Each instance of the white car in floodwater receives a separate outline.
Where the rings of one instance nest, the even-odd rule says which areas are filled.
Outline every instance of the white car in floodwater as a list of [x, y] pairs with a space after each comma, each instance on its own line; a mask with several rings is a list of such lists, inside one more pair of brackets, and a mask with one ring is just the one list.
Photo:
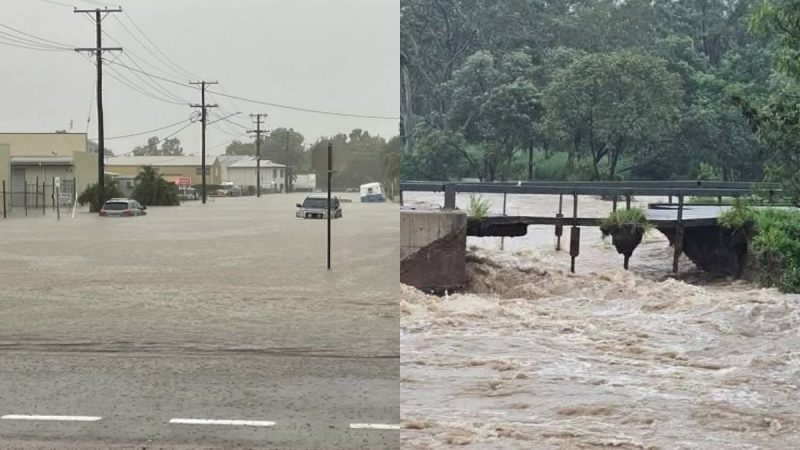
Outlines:
[[106, 217], [130, 217], [146, 215], [146, 206], [141, 205], [139, 202], [133, 199], [125, 198], [113, 198], [105, 202], [99, 213], [99, 216]]

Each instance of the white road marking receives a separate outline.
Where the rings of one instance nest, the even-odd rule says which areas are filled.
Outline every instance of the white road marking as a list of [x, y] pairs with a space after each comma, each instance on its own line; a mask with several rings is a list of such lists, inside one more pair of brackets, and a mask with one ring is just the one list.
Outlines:
[[245, 426], [270, 427], [275, 425], [276, 422], [269, 421], [247, 420], [230, 420], [208, 419], [175, 418], [171, 418], [169, 423], [178, 424], [205, 425], [222, 425]]
[[400, 430], [400, 424], [385, 424], [363, 423], [355, 423], [350, 425], [350, 429], [365, 429], [386, 430]]
[[52, 421], [98, 421], [102, 419], [102, 417], [92, 416], [78, 416], [56, 415], [26, 415], [11, 414], [0, 416], [0, 419], [9, 420], [29, 420]]

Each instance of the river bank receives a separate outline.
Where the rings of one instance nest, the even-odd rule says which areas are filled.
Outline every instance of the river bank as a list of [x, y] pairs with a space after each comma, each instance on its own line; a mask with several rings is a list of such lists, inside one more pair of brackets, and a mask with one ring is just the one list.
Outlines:
[[[469, 238], [468, 292], [436, 298], [404, 286], [401, 298], [401, 389], [404, 448], [439, 448], [463, 445], [473, 448], [724, 448], [795, 448], [800, 446], [797, 386], [800, 382], [800, 297], [740, 281], [709, 278], [682, 258], [678, 277], [671, 277], [671, 250], [661, 233], [649, 233], [631, 258], [631, 271], [622, 270], [621, 258], [596, 229], [586, 231], [576, 274], [569, 274], [568, 254], [554, 251], [552, 227], [530, 227], [528, 236], [513, 239]], [[555, 197], [509, 196], [508, 209], [515, 214], [551, 207]], [[582, 206], [603, 216], [610, 210], [609, 202], [581, 198]], [[421, 206], [434, 204], [439, 198], [431, 195], [411, 199]]]

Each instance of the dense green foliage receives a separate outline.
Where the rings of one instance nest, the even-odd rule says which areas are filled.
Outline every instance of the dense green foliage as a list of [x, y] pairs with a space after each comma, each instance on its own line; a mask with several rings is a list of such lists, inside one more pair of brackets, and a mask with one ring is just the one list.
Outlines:
[[749, 252], [754, 258], [755, 268], [759, 281], [766, 286], [774, 286], [786, 292], [800, 292], [800, 211], [790, 209], [768, 208], [751, 208], [746, 200], [736, 199], [732, 207], [718, 218], [718, 222], [725, 228], [736, 231], [753, 229], [747, 233], [750, 238]]
[[[776, 179], [792, 173], [776, 146], [784, 146], [789, 154], [800, 136], [800, 111], [790, 127], [753, 126], [771, 110], [775, 116], [771, 123], [786, 125], [775, 97], [783, 98], [785, 107], [799, 104], [783, 93], [800, 93], [793, 76], [781, 74], [800, 50], [796, 24], [797, 6], [789, 0], [702, 0], [689, 2], [669, 0], [575, 0], [559, 2], [536, 0], [401, 0], [401, 135], [403, 139], [402, 178], [407, 179], [455, 179], [466, 177], [495, 180], [528, 178], [528, 158], [532, 157], [534, 179], [680, 179], [763, 180], [766, 165]], [[779, 34], [789, 24], [791, 33]]]
[[175, 206], [180, 204], [178, 196], [178, 188], [175, 183], [167, 182], [152, 166], [143, 166], [136, 178], [136, 185], [133, 192], [133, 198], [143, 205], [148, 206]]
[[335, 172], [332, 182], [334, 189], [357, 188], [362, 184], [370, 182], [381, 182], [388, 191], [388, 195], [392, 196], [399, 189], [400, 151], [400, 142], [398, 136], [387, 141], [382, 137], [372, 135], [368, 132], [360, 129], [355, 129], [348, 135], [340, 134], [330, 137], [321, 138], [311, 145], [309, 152], [311, 172], [316, 173], [318, 187], [324, 188], [327, 183], [327, 149], [328, 143], [333, 143], [333, 168]]
[[[146, 144], [134, 148], [131, 153], [135, 156], [183, 156], [183, 149], [178, 138], [168, 138], [162, 141], [157, 137], [149, 137]], [[159, 149], [159, 143], [161, 144]]]
[[[354, 129], [349, 135], [341, 134], [331, 137], [323, 137], [306, 147], [303, 135], [292, 129], [276, 128], [261, 143], [261, 158], [289, 166], [288, 176], [290, 186], [298, 174], [313, 173], [317, 175], [318, 187], [323, 188], [327, 182], [327, 142], [334, 142], [334, 168], [337, 172], [334, 177], [333, 184], [336, 189], [356, 188], [361, 184], [377, 181], [383, 183], [390, 196], [399, 191], [400, 157], [400, 137], [395, 137], [388, 140], [360, 129]], [[226, 155], [255, 155], [255, 143], [244, 143], [234, 140], [226, 149]]]
[[647, 219], [644, 210], [640, 208], [632, 208], [630, 209], [619, 209], [610, 213], [609, 215], [601, 220], [600, 228], [604, 236], [610, 234], [612, 230], [625, 226], [638, 230], [647, 231], [652, 228], [652, 224]]
[[122, 197], [121, 193], [112, 177], [106, 175], [104, 178], [104, 197], [101, 201], [97, 187], [97, 183], [92, 184], [80, 194], [77, 199], [78, 203], [82, 206], [89, 204], [90, 208], [90, 212], [98, 212], [105, 201], [111, 198]]
[[751, 252], [755, 257], [761, 283], [768, 286], [775, 286], [786, 292], [800, 292], [800, 212], [783, 209], [766, 209], [757, 211], [755, 216], [758, 232], [752, 241]]

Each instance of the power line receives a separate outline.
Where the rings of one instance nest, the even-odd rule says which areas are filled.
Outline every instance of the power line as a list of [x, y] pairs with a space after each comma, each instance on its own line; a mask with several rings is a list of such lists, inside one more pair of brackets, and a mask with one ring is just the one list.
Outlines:
[[[149, 82], [141, 75], [137, 71], [133, 74], [145, 84], [172, 99], [182, 104], [189, 103], [187, 100], [173, 93], [162, 86], [150, 75], [146, 75], [150, 81]], [[133, 52], [128, 49], [123, 56], [129, 60], [134, 65], [142, 71], [144, 70], [136, 61], [134, 58], [141, 58]], [[123, 45], [117, 40], [105, 31], [102, 33], [119, 45]], [[155, 67], [146, 60], [142, 58], [142, 62], [147, 64], [152, 67]]]
[[143, 70], [134, 68], [116, 61], [114, 64], [135, 72], [139, 72], [150, 76], [160, 80], [166, 82], [176, 85], [195, 90], [199, 89], [192, 86], [187, 86], [185, 83], [177, 81], [147, 72]]
[[[121, 84], [147, 97], [166, 103], [183, 106], [185, 103], [170, 100], [159, 96], [143, 89], [120, 72], [109, 65], [107, 74]], [[102, 60], [111, 63], [113, 61], [104, 59]]]
[[40, 37], [17, 29], [4, 24], [0, 24], [0, 26], [7, 29], [23, 35], [43, 42], [52, 45], [56, 46], [60, 48], [66, 48], [70, 49], [76, 46], [74, 46], [60, 42], [55, 41]]
[[31, 46], [21, 45], [0, 40], [0, 45], [2, 45], [19, 48], [26, 49], [42, 51], [61, 52], [71, 51], [69, 49], [65, 49], [47, 48]]
[[[187, 100], [173, 93], [165, 88], [161, 85], [153, 78], [148, 76], [147, 80], [143, 76], [135, 72], [132, 73], [146, 85], [155, 89], [155, 91], [162, 93], [173, 100], [172, 104], [173, 103], [179, 104], [183, 105], [189, 103]], [[125, 55], [125, 57], [138, 67], [140, 67], [132, 58]], [[148, 78], [150, 80], [148, 83]]]
[[[207, 90], [207, 92], [222, 96], [240, 100], [242, 101], [270, 106], [278, 108], [294, 110], [305, 112], [346, 117], [352, 117], [373, 119], [386, 120], [399, 120], [399, 117], [393, 116], [394, 117], [387, 116], [360, 114], [346, 113], [312, 109], [279, 104], [246, 98], [222, 93], [217, 91]], [[166, 78], [154, 75], [118, 62], [113, 64], [135, 71], [146, 73], [163, 81], [186, 87], [185, 85], [180, 82]]]
[[104, 139], [109, 140], [127, 138], [132, 137], [139, 136], [170, 128], [186, 122], [194, 123], [191, 119], [183, 119], [183, 120], [167, 125], [157, 128], [149, 130], [131, 134], [111, 137], [107, 137]]
[[7, 42], [13, 43], [19, 45], [51, 50], [71, 50], [71, 48], [54, 46], [49, 44], [44, 44], [40, 42], [30, 39], [23, 38], [6, 32], [0, 31], [0, 39], [3, 39]]
[[[161, 54], [166, 61], [167, 66], [171, 66], [176, 69], [179, 76], [187, 76], [191, 78], [197, 78], [196, 76], [184, 69], [179, 65], [172, 60], [168, 55], [161, 50], [159, 46], [154, 43], [144, 31], [140, 28], [129, 14], [125, 13], [123, 14], [127, 19], [155, 49], [159, 53]], [[118, 19], [117, 20], [122, 26], [122, 22]], [[124, 24], [122, 28], [125, 28]], [[138, 39], [136, 40], [141, 43]], [[156, 59], [161, 59], [157, 57]]]
[[347, 117], [351, 117], [386, 120], [399, 120], [399, 117], [393, 117], [376, 115], [358, 114], [339, 112], [321, 110], [291, 106], [246, 98], [209, 90], [208, 92], [219, 95], [251, 103], [259, 104], [279, 108], [293, 110], [312, 113]]

